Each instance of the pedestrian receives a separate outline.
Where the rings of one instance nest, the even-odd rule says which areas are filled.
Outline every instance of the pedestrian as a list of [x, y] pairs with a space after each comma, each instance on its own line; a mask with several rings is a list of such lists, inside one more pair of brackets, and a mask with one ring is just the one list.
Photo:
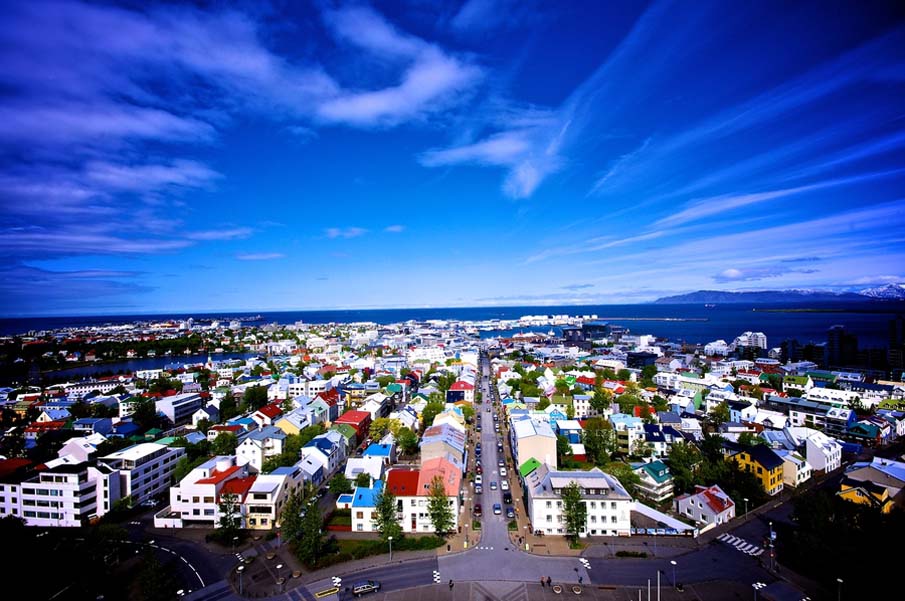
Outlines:
[[454, 586], [453, 580], [451, 578], [448, 585], [450, 590], [452, 590]]
[[548, 586], [552, 586], [551, 581], [551, 579], [548, 575], [547, 580], [547, 584]]
[[583, 581], [583, 577], [581, 576], [579, 576], [578, 581], [579, 584], [582, 584]]
[[540, 579], [540, 581], [542, 588], [545, 587], [545, 577], [542, 576]]

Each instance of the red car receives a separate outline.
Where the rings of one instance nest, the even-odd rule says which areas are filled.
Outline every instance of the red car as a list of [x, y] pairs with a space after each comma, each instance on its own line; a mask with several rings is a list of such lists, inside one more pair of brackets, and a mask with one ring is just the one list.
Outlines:
[[474, 515], [477, 517], [481, 517], [482, 513], [482, 508], [481, 504], [475, 504], [474, 507]]

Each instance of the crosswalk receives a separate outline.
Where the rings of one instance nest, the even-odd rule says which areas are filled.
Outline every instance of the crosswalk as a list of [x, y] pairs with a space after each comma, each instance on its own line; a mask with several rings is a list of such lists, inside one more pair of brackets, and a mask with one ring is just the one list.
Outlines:
[[495, 548], [492, 546], [477, 546], [473, 548], [477, 550], [492, 550]]
[[582, 557], [583, 558], [579, 558], [579, 560], [582, 565], [586, 570], [590, 570], [591, 568], [590, 563], [587, 559]]
[[433, 581], [437, 584], [441, 583], [440, 572], [437, 570], [433, 570]]
[[723, 533], [716, 539], [734, 547], [738, 550], [751, 556], [756, 557], [762, 554], [765, 551], [760, 547], [728, 533]]
[[332, 577], [332, 582], [334, 587], [338, 587], [341, 585], [342, 581], [343, 580], [339, 577], [336, 576]]

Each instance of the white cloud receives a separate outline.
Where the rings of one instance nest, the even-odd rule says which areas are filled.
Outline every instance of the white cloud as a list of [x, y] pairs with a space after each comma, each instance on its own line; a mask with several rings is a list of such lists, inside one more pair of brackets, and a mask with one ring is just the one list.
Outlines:
[[252, 234], [254, 230], [246, 227], [233, 228], [216, 230], [210, 230], [191, 232], [185, 235], [191, 240], [204, 241], [209, 241], [230, 240], [246, 238]]
[[388, 233], [402, 233], [405, 229], [405, 225], [395, 224], [385, 227], [384, 231]]
[[361, 236], [367, 233], [369, 230], [358, 227], [348, 227], [342, 228], [336, 227], [332, 227], [325, 230], [325, 234], [329, 239], [342, 238], [348, 239]]

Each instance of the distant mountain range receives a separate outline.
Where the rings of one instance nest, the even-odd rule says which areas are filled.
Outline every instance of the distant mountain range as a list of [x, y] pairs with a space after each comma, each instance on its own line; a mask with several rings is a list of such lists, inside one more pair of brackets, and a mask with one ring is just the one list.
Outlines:
[[852, 302], [867, 302], [881, 300], [905, 300], [905, 284], [888, 284], [883, 286], [864, 289], [859, 291], [837, 292], [822, 290], [778, 290], [734, 292], [730, 291], [702, 290], [685, 294], [663, 297], [653, 301], [660, 304], [710, 304], [757, 303], [761, 304], [774, 303]]

